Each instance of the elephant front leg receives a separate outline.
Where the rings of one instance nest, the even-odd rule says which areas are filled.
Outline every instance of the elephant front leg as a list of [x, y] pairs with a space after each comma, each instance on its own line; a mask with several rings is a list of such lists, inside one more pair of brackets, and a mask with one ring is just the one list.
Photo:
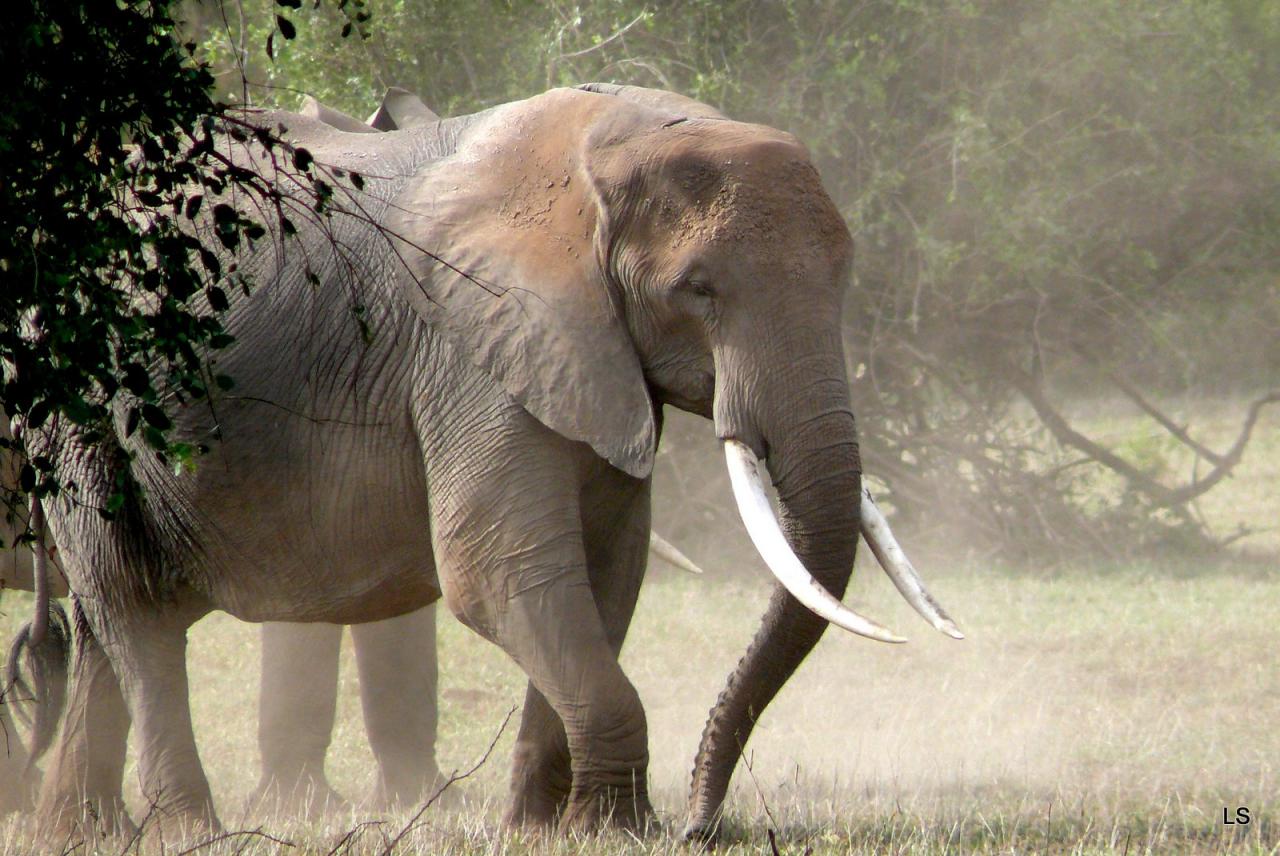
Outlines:
[[561, 820], [561, 828], [568, 831], [591, 830], [608, 823], [636, 831], [645, 828], [653, 814], [647, 787], [648, 748], [646, 719], [637, 692], [622, 671], [607, 637], [584, 573], [577, 572], [523, 590], [509, 599], [499, 622], [499, 642], [520, 665], [563, 724], [569, 759], [571, 785]]
[[[611, 649], [616, 657], [620, 652], [634, 612], [647, 560], [650, 523], [650, 482], [634, 480], [610, 468], [588, 486], [582, 503], [585, 509], [583, 541], [593, 595]], [[510, 807], [506, 819], [508, 826], [519, 823], [554, 826], [568, 805], [573, 782], [567, 738], [562, 723], [544, 696], [531, 684], [527, 689], [520, 730], [514, 749]]]
[[552, 827], [556, 825], [568, 801], [573, 782], [568, 744], [563, 724], [544, 696], [530, 683], [527, 688], [519, 732], [514, 746], [509, 803], [503, 825]]
[[[500, 645], [524, 671], [564, 727], [571, 783], [560, 827], [567, 829], [592, 829], [609, 822], [631, 830], [645, 828], [652, 814], [647, 785], [648, 746], [645, 716], [637, 692], [622, 671], [593, 593], [587, 570], [577, 489], [563, 470], [547, 478], [523, 480], [521, 493], [511, 493], [504, 482], [491, 491], [468, 486], [461, 507], [442, 502], [439, 489], [433, 497], [433, 533], [445, 601], [464, 623]], [[510, 818], [531, 823], [550, 823], [554, 817], [549, 804], [558, 802], [545, 782], [524, 786], [517, 781]], [[542, 760], [520, 752], [531, 745], [527, 740], [517, 751], [517, 763], [528, 769]], [[529, 797], [536, 788], [549, 795], [535, 807]], [[532, 720], [524, 735], [544, 726]], [[532, 485], [547, 492], [540, 494], [528, 489]], [[535, 709], [532, 716], [548, 719]]]

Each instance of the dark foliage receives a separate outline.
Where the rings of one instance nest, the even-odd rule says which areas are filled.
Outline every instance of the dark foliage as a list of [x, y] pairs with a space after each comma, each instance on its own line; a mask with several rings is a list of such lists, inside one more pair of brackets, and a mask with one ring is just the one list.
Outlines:
[[[0, 409], [31, 432], [59, 420], [72, 423], [86, 443], [105, 437], [117, 417], [126, 436], [140, 435], [144, 445], [173, 467], [187, 466], [202, 449], [170, 438], [172, 406], [202, 399], [233, 382], [216, 371], [216, 352], [232, 343], [218, 316], [228, 307], [228, 289], [252, 287], [237, 269], [237, 256], [265, 234], [262, 214], [281, 214], [276, 191], [261, 177], [231, 164], [215, 143], [222, 133], [241, 140], [253, 132], [268, 149], [280, 144], [268, 134], [247, 129], [212, 95], [214, 80], [207, 67], [193, 60], [194, 45], [176, 42], [172, 2], [67, 0], [55, 3], [19, 3], [7, 13], [0, 48], [14, 77], [0, 124], [0, 355], [3, 364]], [[42, 496], [65, 487], [51, 460], [37, 456], [19, 465], [17, 490]], [[0, 453], [23, 453], [23, 439], [0, 434]], [[337, 3], [347, 15], [367, 19], [358, 0]], [[124, 497], [118, 492], [101, 511], [110, 516]], [[294, 27], [279, 15], [278, 32], [289, 39]], [[213, 224], [211, 230], [193, 228], [200, 216]], [[294, 160], [310, 157], [299, 149]]]

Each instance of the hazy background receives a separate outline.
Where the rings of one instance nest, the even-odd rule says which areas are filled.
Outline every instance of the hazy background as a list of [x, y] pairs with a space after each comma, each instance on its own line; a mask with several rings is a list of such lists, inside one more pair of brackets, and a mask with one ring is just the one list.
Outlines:
[[[360, 118], [371, 114], [389, 84], [411, 89], [441, 115], [461, 114], [563, 85], [599, 80], [674, 89], [740, 118], [784, 128], [805, 141], [854, 235], [858, 254], [844, 322], [865, 461], [900, 528], [920, 530], [946, 547], [1049, 564], [1090, 555], [1126, 556], [1153, 547], [1212, 553], [1223, 540], [1273, 552], [1280, 542], [1237, 529], [1236, 519], [1205, 520], [1195, 500], [1237, 463], [1228, 456], [1252, 402], [1280, 383], [1280, 2], [1254, 0], [921, 0], [756, 2], [612, 0], [581, 2], [369, 2], [365, 37], [340, 37], [348, 18], [331, 6], [292, 15], [297, 38], [283, 39], [270, 0], [190, 4], [187, 30], [216, 68], [225, 98], [296, 108], [304, 92]], [[720, 469], [690, 428], [673, 424], [665, 445], [689, 506], [658, 518], [686, 543]], [[1136, 433], [1078, 430], [1079, 417], [1141, 414], [1145, 405], [1183, 434], [1180, 438], [1149, 418]], [[1197, 448], [1203, 419], [1228, 413], [1238, 421], [1209, 448]]]

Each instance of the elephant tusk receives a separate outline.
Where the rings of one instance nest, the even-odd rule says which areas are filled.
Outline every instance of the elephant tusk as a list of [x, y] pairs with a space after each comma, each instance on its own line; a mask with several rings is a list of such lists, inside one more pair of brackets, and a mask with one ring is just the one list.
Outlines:
[[651, 552], [674, 567], [692, 574], [701, 575], [704, 571], [677, 548], [661, 536], [656, 531], [650, 530], [649, 548]]
[[964, 639], [964, 635], [929, 592], [894, 536], [885, 518], [876, 505], [869, 491], [864, 486], [861, 504], [861, 531], [868, 545], [884, 570], [907, 602], [936, 629], [955, 639]]
[[907, 641], [877, 623], [858, 614], [839, 601], [810, 574], [789, 546], [772, 511], [758, 469], [757, 457], [748, 446], [736, 440], [728, 439], [724, 443], [727, 466], [739, 512], [753, 542], [761, 556], [782, 585], [803, 605], [825, 620], [856, 634], [880, 641], [898, 643]]

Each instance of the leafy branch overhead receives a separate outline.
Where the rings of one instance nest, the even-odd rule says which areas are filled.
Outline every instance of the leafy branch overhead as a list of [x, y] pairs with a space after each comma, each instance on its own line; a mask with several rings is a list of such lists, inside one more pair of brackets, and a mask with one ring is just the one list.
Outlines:
[[[273, 181], [228, 159], [222, 139], [254, 140], [269, 152], [284, 145], [272, 132], [249, 126], [213, 95], [214, 78], [207, 67], [193, 60], [194, 44], [177, 43], [173, 1], [102, 3], [91, 0], [19, 5], [11, 10], [2, 37], [4, 54], [19, 77], [0, 121], [0, 271], [0, 359], [4, 365], [0, 402], [5, 418], [18, 417], [28, 433], [55, 421], [71, 422], [89, 440], [105, 438], [112, 419], [121, 414], [125, 436], [137, 436], [170, 467], [188, 466], [202, 446], [170, 440], [171, 408], [230, 388], [234, 381], [217, 370], [217, 352], [233, 344], [219, 317], [230, 305], [229, 290], [252, 288], [253, 283], [238, 267], [239, 254], [274, 228], [293, 230]], [[44, 496], [66, 485], [49, 457], [36, 456], [20, 466], [18, 489]], [[298, 185], [308, 188], [321, 215], [333, 190], [302, 149], [291, 152]], [[369, 19], [358, 0], [337, 3], [358, 25]], [[0, 452], [22, 452], [22, 437], [13, 438], [0, 436]], [[102, 511], [108, 515], [121, 499], [117, 494]], [[281, 16], [281, 30], [294, 28]]]

